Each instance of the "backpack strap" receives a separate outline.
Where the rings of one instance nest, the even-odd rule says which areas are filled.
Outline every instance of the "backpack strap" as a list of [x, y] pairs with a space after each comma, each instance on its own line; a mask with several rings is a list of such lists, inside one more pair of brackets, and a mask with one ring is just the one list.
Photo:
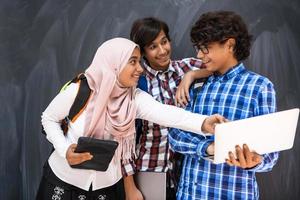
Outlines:
[[69, 112], [69, 115], [63, 119], [61, 123], [61, 127], [65, 135], [67, 133], [68, 129], [69, 122], [75, 122], [76, 120], [87, 106], [87, 103], [91, 95], [91, 91], [92, 92], [89, 86], [86, 78], [84, 74], [79, 74], [79, 75], [69, 82], [69, 84], [74, 83], [78, 83], [79, 81], [79, 87], [78, 92], [72, 105]]
[[86, 78], [84, 74], [80, 74], [78, 78], [79, 80], [79, 84], [80, 84], [78, 92], [73, 104], [71, 107], [68, 118], [73, 122], [77, 121], [76, 120], [86, 107], [87, 105], [87, 103], [91, 95], [91, 90], [89, 86]]
[[[139, 142], [140, 136], [142, 135], [143, 129], [143, 120], [141, 119], [137, 119], [135, 120], [136, 136], [136, 144], [140, 143]], [[148, 87], [147, 80], [145, 76], [146, 75], [141, 75], [138, 82], [137, 88], [138, 88], [148, 93], [149, 93], [148, 91]]]
[[146, 75], [141, 75], [138, 81], [138, 83], [137, 88], [138, 88], [148, 93], [148, 87], [147, 80], [145, 76]]

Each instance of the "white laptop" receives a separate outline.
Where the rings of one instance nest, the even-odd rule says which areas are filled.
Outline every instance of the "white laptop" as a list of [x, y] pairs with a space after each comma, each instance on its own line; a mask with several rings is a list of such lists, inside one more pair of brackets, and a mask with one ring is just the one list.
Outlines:
[[138, 188], [142, 193], [144, 198], [144, 200], [165, 200], [166, 198], [166, 173], [152, 172], [139, 172], [135, 174], [134, 178]]
[[257, 153], [261, 154], [285, 150], [293, 147], [294, 140], [297, 126], [298, 122], [299, 112], [299, 108], [298, 108], [288, 110], [245, 119], [220, 124], [216, 125], [215, 132], [215, 154], [213, 158], [213, 161], [215, 164], [224, 163], [226, 158], [228, 158], [228, 152], [230, 151], [235, 152], [235, 146], [239, 144], [241, 148], [243, 144], [247, 144], [251, 150], [255, 150]]

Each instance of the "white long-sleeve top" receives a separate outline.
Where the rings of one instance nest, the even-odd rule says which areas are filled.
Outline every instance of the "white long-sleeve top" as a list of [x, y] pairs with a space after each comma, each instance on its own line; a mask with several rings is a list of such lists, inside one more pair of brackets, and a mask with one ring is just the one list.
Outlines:
[[[115, 162], [113, 158], [106, 172], [92, 170], [76, 169], [70, 167], [66, 159], [66, 153], [69, 146], [74, 143], [77, 143], [79, 137], [84, 135], [86, 111], [84, 110], [74, 123], [70, 122], [68, 132], [65, 137], [60, 126], [60, 121], [67, 116], [78, 92], [79, 84], [72, 83], [63, 91], [56, 96], [42, 114], [42, 124], [46, 133], [46, 137], [54, 146], [55, 150], [51, 155], [48, 161], [51, 168], [55, 175], [63, 181], [85, 190], [88, 191], [92, 182], [93, 190], [95, 190], [110, 186], [114, 184], [120, 180], [122, 176], [121, 171], [121, 162]], [[137, 114], [136, 118], [144, 119], [168, 127], [173, 127], [201, 134], [201, 127], [206, 116], [195, 114], [173, 106], [162, 104], [154, 100], [152, 96], [139, 89], [136, 89], [134, 101], [137, 107]]]

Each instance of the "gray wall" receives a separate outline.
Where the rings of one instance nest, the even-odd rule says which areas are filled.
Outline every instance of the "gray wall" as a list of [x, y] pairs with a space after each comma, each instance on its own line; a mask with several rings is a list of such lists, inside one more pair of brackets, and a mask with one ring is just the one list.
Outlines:
[[[191, 25], [201, 13], [211, 10], [223, 9], [236, 11], [245, 19], [251, 32], [255, 36], [251, 55], [247, 62], [249, 68], [268, 77], [274, 82], [277, 93], [278, 110], [282, 110], [300, 106], [300, 29], [298, 24], [300, 19], [300, 3], [296, 0], [255, 0], [249, 1], [225, 0], [131, 0], [1, 0], [0, 5], [0, 173], [0, 199], [33, 199], [40, 180], [42, 166], [49, 154], [51, 147], [41, 133], [40, 120], [41, 113], [63, 84], [88, 66], [96, 49], [103, 41], [116, 36], [128, 37], [131, 24], [137, 18], [148, 16], [156, 16], [166, 21], [171, 29], [172, 44], [174, 49], [173, 58], [181, 58], [195, 55], [189, 40], [189, 32]], [[261, 199], [300, 199], [300, 129], [299, 126], [293, 149], [282, 152], [278, 163], [271, 172], [258, 175]]]

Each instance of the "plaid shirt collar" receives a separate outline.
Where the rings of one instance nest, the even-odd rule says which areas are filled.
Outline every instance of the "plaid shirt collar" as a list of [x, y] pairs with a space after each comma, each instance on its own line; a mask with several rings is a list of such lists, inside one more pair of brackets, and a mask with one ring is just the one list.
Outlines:
[[150, 66], [145, 60], [143, 64], [144, 64], [145, 73], [149, 74], [151, 78], [151, 79], [158, 75], [159, 74], [161, 74], [171, 72], [176, 72], [176, 71], [173, 65], [174, 65], [173, 61], [170, 61], [168, 69], [166, 71], [156, 70], [150, 67]]
[[238, 63], [237, 65], [228, 70], [225, 74], [221, 75], [219, 75], [215, 74], [211, 76], [208, 78], [208, 82], [213, 82], [220, 81], [220, 82], [229, 80], [230, 79], [245, 71], [246, 70], [243, 64], [244, 63]]

